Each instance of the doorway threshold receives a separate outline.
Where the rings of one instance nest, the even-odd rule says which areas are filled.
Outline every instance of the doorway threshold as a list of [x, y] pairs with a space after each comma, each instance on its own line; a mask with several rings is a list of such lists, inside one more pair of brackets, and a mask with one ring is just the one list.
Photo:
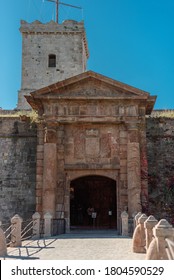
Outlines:
[[119, 234], [115, 227], [115, 229], [98, 228], [82, 227], [71, 227], [70, 229], [70, 233], [68, 234], [74, 235], [81, 236], [89, 238], [90, 237], [102, 238], [106, 238], [117, 237]]

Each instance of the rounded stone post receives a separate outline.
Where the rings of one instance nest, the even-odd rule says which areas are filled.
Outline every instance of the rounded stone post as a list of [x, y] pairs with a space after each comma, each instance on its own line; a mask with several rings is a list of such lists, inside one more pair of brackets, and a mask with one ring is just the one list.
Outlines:
[[122, 236], [128, 236], [128, 213], [125, 211], [124, 210], [121, 214], [121, 219], [122, 223], [121, 232]]
[[138, 224], [138, 220], [141, 216], [142, 214], [143, 213], [139, 212], [135, 215], [134, 222], [135, 229]]
[[51, 215], [48, 211], [46, 214], [45, 212], [44, 219], [44, 237], [50, 237], [51, 235], [51, 228], [53, 215]]
[[138, 220], [138, 225], [137, 225], [133, 235], [133, 252], [138, 253], [144, 253], [146, 252], [145, 245], [146, 247], [145, 232], [144, 223], [147, 219], [147, 216], [144, 214], [142, 214], [140, 218]]
[[40, 238], [40, 219], [41, 215], [37, 212], [36, 212], [32, 215], [33, 225], [33, 239], [37, 239]]
[[163, 219], [159, 221], [159, 223], [153, 228], [153, 232], [155, 239], [155, 241], [150, 244], [149, 249], [147, 252], [146, 259], [151, 260], [149, 259], [164, 260], [168, 260], [168, 256], [166, 250], [166, 240], [164, 239], [168, 238], [172, 240], [174, 239], [174, 229], [171, 224], [169, 224], [167, 220]]
[[154, 226], [159, 222], [155, 219], [155, 217], [151, 215], [151, 217], [150, 215], [146, 221], [145, 221], [144, 225], [145, 229], [146, 243], [146, 250], [147, 250], [153, 238], [153, 230]]
[[11, 220], [11, 226], [12, 224], [11, 231], [12, 231], [11, 236], [11, 242], [10, 247], [20, 247], [22, 243], [21, 240], [21, 231], [22, 221], [23, 221], [21, 217], [20, 216], [16, 214]]
[[0, 256], [3, 257], [1, 256], [6, 256], [7, 254], [7, 248], [5, 235], [1, 227], [2, 224], [0, 220]]

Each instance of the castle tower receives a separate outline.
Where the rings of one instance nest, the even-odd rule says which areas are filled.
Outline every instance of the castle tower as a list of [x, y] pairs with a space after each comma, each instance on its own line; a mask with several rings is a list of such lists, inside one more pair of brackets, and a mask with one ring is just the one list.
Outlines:
[[89, 55], [88, 50], [86, 36], [83, 22], [79, 22], [71, 20], [67, 20], [60, 24], [53, 21], [43, 24], [38, 21], [32, 23], [28, 23], [22, 20], [20, 30], [22, 34], [22, 77], [21, 88], [18, 95], [18, 109], [28, 109], [32, 108], [28, 104], [24, 96], [33, 91], [70, 77], [82, 73], [86, 70], [86, 62]]

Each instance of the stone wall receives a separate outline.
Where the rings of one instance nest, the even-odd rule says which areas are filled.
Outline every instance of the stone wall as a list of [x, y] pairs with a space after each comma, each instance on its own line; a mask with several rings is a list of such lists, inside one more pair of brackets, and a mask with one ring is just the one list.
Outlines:
[[18, 116], [14, 117], [11, 111], [11, 115], [0, 117], [0, 220], [5, 221], [9, 220], [13, 215], [17, 213], [24, 218], [31, 218], [32, 213], [35, 211], [35, 191], [36, 157], [36, 131], [35, 126], [31, 124], [26, 122], [22, 122]]
[[158, 214], [160, 219], [163, 212], [164, 217], [169, 214], [171, 206], [172, 201], [171, 201], [174, 197], [174, 117], [171, 117], [174, 111], [167, 112], [163, 111], [155, 111], [150, 118], [147, 119], [147, 141], [148, 163], [148, 179], [150, 199], [151, 214], [153, 211], [157, 217]]
[[[18, 116], [14, 117], [12, 111], [10, 112], [3, 112], [7, 115], [0, 118], [0, 200], [0, 220], [8, 219], [16, 213], [24, 213], [21, 215], [25, 218], [31, 217], [31, 215], [35, 210], [35, 205], [36, 159], [36, 147], [37, 143], [36, 126], [28, 122], [23, 122]], [[154, 210], [155, 215], [161, 217], [161, 211], [165, 217], [165, 210], [161, 203], [166, 197], [170, 202], [170, 192], [174, 183], [174, 118], [168, 117], [154, 113], [146, 119], [147, 137], [147, 150], [149, 190], [150, 198], [151, 214]], [[67, 153], [71, 140], [67, 134], [66, 141]], [[95, 133], [95, 130], [91, 131], [88, 133]], [[66, 160], [66, 163], [70, 164], [71, 162]], [[97, 154], [97, 150], [93, 152]]]

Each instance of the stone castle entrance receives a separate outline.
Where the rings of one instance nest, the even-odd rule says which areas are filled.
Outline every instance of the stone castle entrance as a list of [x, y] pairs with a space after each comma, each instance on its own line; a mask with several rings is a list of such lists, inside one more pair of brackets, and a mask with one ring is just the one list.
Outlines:
[[[116, 228], [117, 224], [116, 193], [116, 181], [106, 177], [102, 176], [86, 176], [73, 180], [70, 185], [70, 227], [87, 228], [95, 227], [98, 228]], [[88, 207], [93, 207], [96, 214], [95, 220], [90, 218], [87, 212]]]
[[36, 201], [36, 210], [42, 214], [49, 212], [56, 218], [64, 218], [66, 222], [66, 229], [69, 230], [71, 226], [88, 225], [86, 214], [86, 209], [90, 204], [95, 208], [97, 213], [96, 224], [100, 227], [115, 227], [119, 230], [121, 212], [128, 208], [129, 218], [136, 212], [141, 211], [142, 203], [146, 201], [148, 195], [147, 172], [146, 133], [146, 115], [150, 114], [156, 99], [148, 93], [90, 71], [78, 75], [33, 92], [26, 98], [33, 109], [38, 111], [38, 126], [37, 135], [38, 139], [37, 152]]

